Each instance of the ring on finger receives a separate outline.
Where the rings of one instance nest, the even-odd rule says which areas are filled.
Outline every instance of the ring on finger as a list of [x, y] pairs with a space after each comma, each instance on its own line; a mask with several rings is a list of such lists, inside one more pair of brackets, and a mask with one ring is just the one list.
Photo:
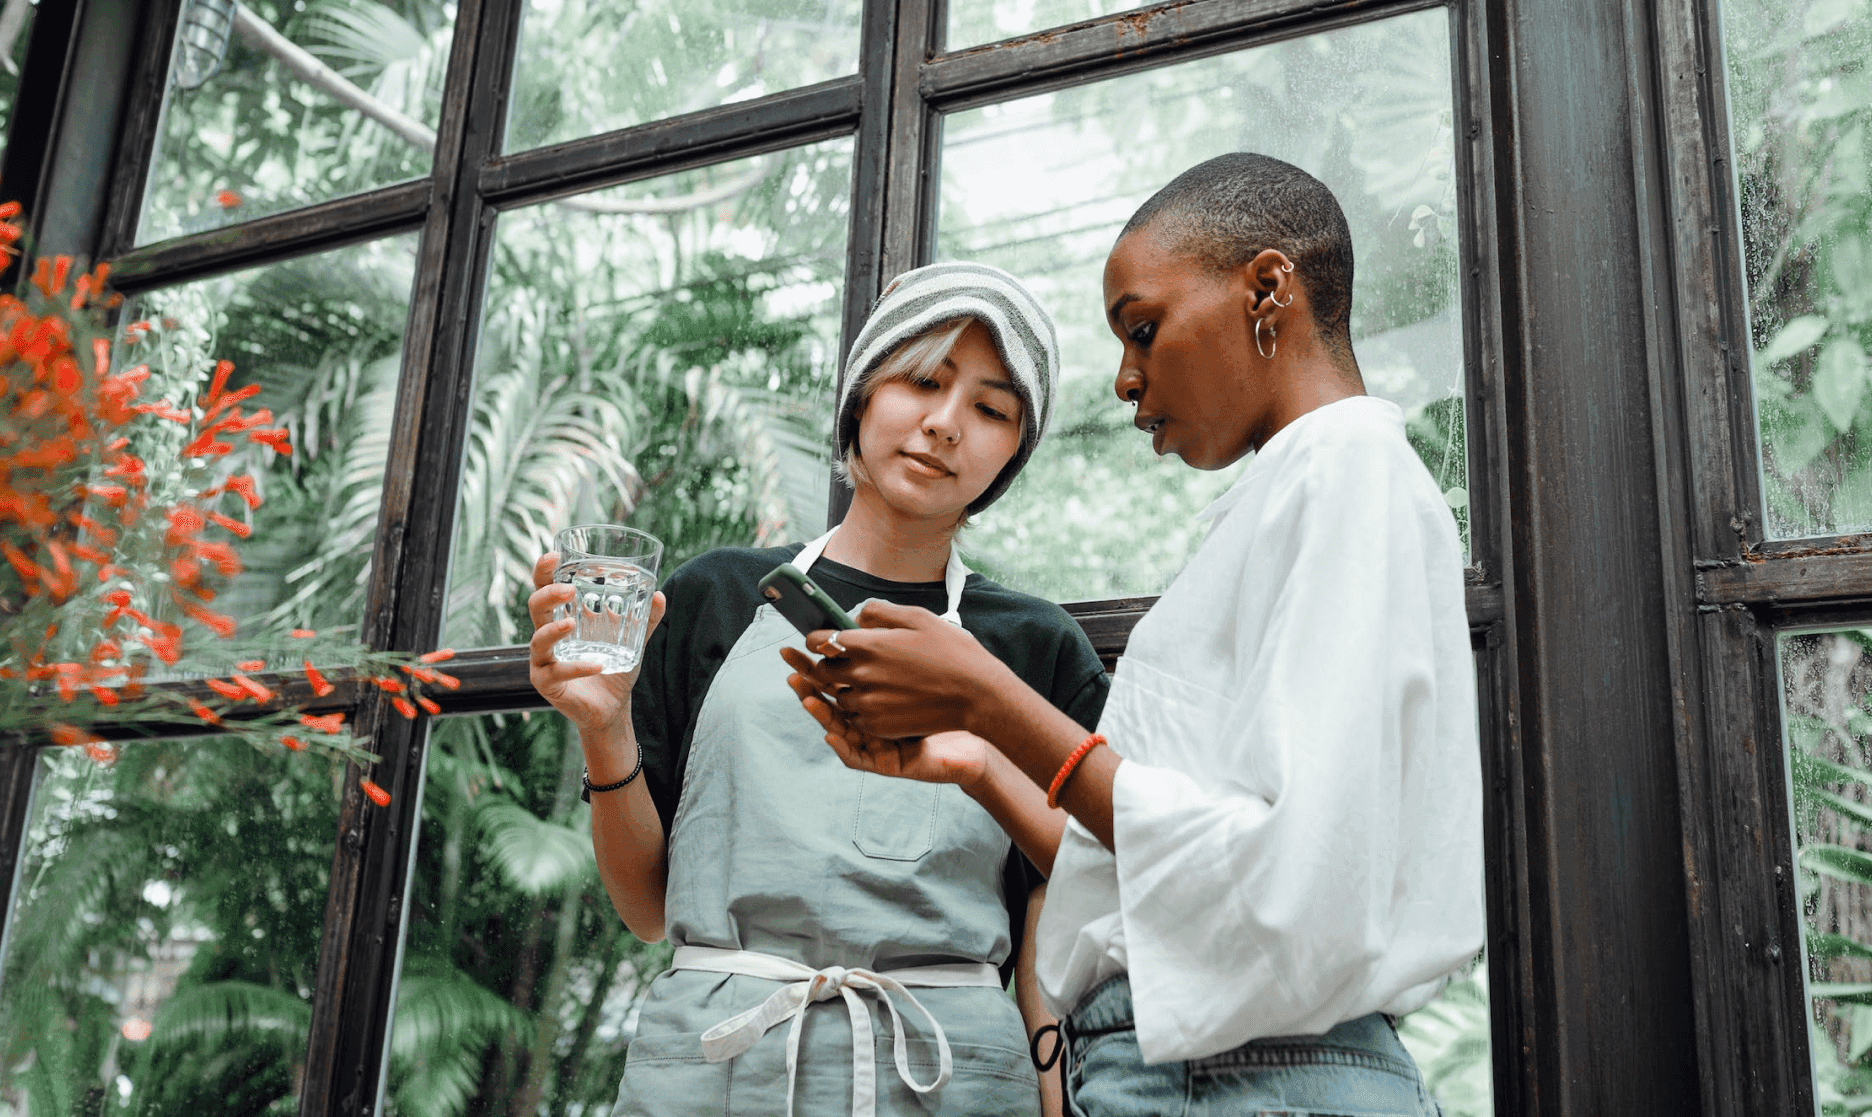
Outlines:
[[829, 650], [829, 654], [836, 657], [842, 657], [847, 653], [847, 649], [840, 643], [836, 635], [828, 637], [825, 643], [825, 647]]

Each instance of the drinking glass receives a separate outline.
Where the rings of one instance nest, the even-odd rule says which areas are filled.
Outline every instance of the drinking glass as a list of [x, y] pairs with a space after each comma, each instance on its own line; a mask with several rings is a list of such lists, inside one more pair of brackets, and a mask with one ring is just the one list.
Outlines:
[[594, 524], [568, 527], [555, 535], [555, 548], [559, 557], [553, 581], [574, 586], [572, 602], [555, 608], [555, 620], [574, 618], [575, 629], [555, 644], [555, 655], [563, 661], [598, 663], [606, 674], [633, 671], [640, 661], [663, 543], [641, 530], [618, 525]]

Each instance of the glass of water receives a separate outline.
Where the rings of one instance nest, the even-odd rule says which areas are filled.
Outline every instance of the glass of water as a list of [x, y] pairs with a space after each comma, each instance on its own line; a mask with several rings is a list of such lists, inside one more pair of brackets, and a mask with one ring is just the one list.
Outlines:
[[555, 535], [555, 548], [559, 557], [553, 581], [571, 584], [576, 592], [571, 602], [555, 609], [555, 620], [574, 618], [575, 630], [555, 644], [555, 656], [563, 661], [598, 663], [606, 674], [633, 671], [640, 661], [663, 543], [641, 530], [617, 525], [596, 524], [568, 527]]

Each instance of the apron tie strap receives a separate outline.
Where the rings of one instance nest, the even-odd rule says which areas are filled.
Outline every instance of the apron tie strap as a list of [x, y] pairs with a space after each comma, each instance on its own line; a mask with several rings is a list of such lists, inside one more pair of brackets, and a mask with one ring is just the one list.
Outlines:
[[[840, 997], [848, 1010], [853, 1032], [852, 1117], [876, 1117], [876, 1092], [872, 1019], [860, 995], [866, 992], [882, 1002], [892, 1018], [894, 1062], [900, 1079], [916, 1094], [926, 1094], [944, 1086], [952, 1075], [952, 1053], [941, 1025], [907, 987], [1001, 987], [997, 969], [986, 963], [964, 963], [911, 967], [883, 972], [835, 966], [817, 970], [796, 961], [765, 953], [696, 946], [677, 947], [672, 969], [730, 973], [785, 983], [760, 1005], [718, 1023], [703, 1033], [700, 1042], [708, 1062], [728, 1061], [750, 1050], [769, 1029], [789, 1022], [787, 1041], [788, 1096], [786, 1113], [792, 1117], [803, 1017], [808, 1005]], [[927, 1084], [916, 1082], [909, 1069], [907, 1038], [897, 1004], [898, 998], [920, 1013], [931, 1029], [938, 1053], [938, 1074]]]

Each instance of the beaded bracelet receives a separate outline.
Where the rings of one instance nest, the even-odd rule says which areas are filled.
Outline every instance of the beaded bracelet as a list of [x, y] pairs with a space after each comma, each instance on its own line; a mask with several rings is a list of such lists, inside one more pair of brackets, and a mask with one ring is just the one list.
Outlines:
[[603, 785], [595, 785], [590, 782], [588, 769], [583, 770], [582, 775], [584, 798], [588, 801], [591, 793], [599, 793], [617, 790], [627, 786], [641, 773], [643, 765], [643, 752], [640, 743], [638, 747], [636, 764], [630, 773], [620, 781]]
[[1050, 809], [1059, 807], [1058, 796], [1060, 790], [1081, 761], [1093, 748], [1107, 743], [1105, 737], [1093, 732], [1066, 758], [1049, 787], [1047, 795], [1047, 804]]

